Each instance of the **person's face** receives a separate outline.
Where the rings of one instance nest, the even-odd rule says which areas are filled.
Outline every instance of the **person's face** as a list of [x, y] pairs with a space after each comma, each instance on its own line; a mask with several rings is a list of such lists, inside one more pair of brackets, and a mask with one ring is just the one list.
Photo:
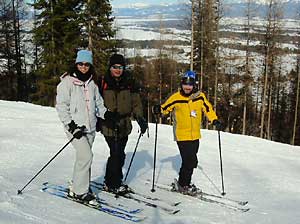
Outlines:
[[112, 65], [110, 69], [111, 73], [112, 76], [116, 78], [118, 78], [122, 75], [124, 68], [125, 67], [120, 64], [115, 64], [113, 65]]
[[185, 94], [190, 94], [191, 93], [193, 89], [193, 85], [182, 84], [182, 90], [183, 90]]
[[86, 74], [89, 70], [90, 68], [90, 64], [86, 62], [80, 62], [78, 63], [77, 64], [77, 68], [82, 74]]

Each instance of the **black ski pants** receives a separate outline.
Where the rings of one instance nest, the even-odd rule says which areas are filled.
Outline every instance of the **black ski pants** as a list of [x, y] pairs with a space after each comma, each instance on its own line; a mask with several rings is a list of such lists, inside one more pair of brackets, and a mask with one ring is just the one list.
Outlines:
[[125, 148], [128, 140], [128, 136], [116, 139], [115, 137], [111, 137], [105, 136], [105, 139], [110, 149], [110, 155], [107, 161], [106, 168], [105, 180], [105, 184], [110, 188], [119, 188], [121, 185], [123, 177], [122, 168], [125, 162]]
[[182, 160], [181, 168], [180, 169], [179, 174], [179, 178], [178, 183], [179, 181], [180, 186], [186, 186], [190, 185], [193, 172], [194, 168], [196, 168], [198, 163], [197, 154], [199, 147], [199, 139], [192, 141], [177, 141], [177, 143], [180, 153]]

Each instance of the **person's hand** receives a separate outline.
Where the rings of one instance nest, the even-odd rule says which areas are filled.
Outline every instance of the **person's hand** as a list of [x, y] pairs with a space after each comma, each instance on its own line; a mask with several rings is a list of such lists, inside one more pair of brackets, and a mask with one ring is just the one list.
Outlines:
[[120, 114], [117, 112], [112, 112], [107, 110], [104, 115], [105, 120], [108, 120], [113, 122], [114, 123], [118, 123], [120, 120]]
[[80, 126], [82, 127], [78, 127], [77, 130], [76, 128], [73, 134], [73, 136], [77, 139], [79, 139], [85, 135], [87, 134], [84, 132], [86, 128], [85, 126]]
[[221, 131], [223, 127], [221, 122], [220, 121], [216, 119], [217, 120], [215, 120], [211, 123], [215, 126], [218, 131]]
[[68, 130], [72, 135], [77, 127], [78, 129], [78, 126], [74, 121], [73, 119], [68, 125]]
[[68, 130], [76, 139], [80, 139], [81, 137], [85, 135], [85, 132], [84, 132], [86, 128], [87, 127], [83, 126], [79, 127], [73, 120], [68, 124], [69, 129]]
[[137, 119], [137, 121], [140, 127], [141, 133], [144, 134], [148, 128], [148, 123], [145, 119], [145, 118], [142, 117], [142, 118]]
[[154, 105], [152, 109], [153, 113], [153, 114], [158, 115], [162, 114], [161, 113], [161, 106], [159, 105]]

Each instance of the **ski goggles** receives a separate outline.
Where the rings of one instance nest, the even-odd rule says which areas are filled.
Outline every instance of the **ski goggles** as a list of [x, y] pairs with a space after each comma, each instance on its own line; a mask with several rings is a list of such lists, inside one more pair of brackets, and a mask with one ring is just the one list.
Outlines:
[[183, 77], [181, 80], [181, 84], [186, 85], [194, 85], [195, 83], [195, 79], [191, 77]]

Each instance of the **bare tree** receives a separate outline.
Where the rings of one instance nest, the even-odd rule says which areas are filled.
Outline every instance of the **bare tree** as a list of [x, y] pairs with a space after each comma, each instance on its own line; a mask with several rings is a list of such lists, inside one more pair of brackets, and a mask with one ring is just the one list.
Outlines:
[[[297, 130], [298, 117], [299, 117], [298, 113], [299, 103], [300, 85], [300, 56], [298, 53], [297, 58], [296, 72], [297, 76], [296, 93], [295, 111], [294, 114], [293, 130], [291, 142], [292, 145], [295, 145], [296, 134]], [[297, 44], [298, 48], [299, 50], [300, 48], [300, 40]]]
[[271, 111], [269, 108], [267, 128], [265, 130], [265, 117], [267, 102], [267, 94], [269, 95], [268, 104], [270, 108], [272, 106], [271, 95], [271, 90], [272, 80], [274, 80], [272, 76], [275, 75], [279, 55], [278, 46], [279, 40], [278, 40], [281, 30], [281, 25], [280, 20], [282, 17], [282, 12], [280, 6], [280, 2], [277, 0], [268, 0], [268, 9], [266, 19], [265, 31], [264, 46], [264, 73], [263, 86], [262, 107], [261, 112], [260, 133], [260, 137], [263, 138], [264, 136], [264, 130], [266, 133], [266, 137], [270, 140], [270, 121]]
[[248, 99], [251, 100], [251, 83], [253, 82], [252, 73], [252, 69], [251, 62], [252, 64], [251, 57], [251, 52], [249, 48], [250, 48], [251, 34], [250, 32], [252, 27], [251, 25], [251, 21], [254, 15], [255, 9], [254, 11], [253, 4], [253, 0], [247, 0], [246, 17], [245, 32], [246, 30], [246, 49], [245, 56], [244, 77], [243, 81], [244, 85], [244, 89], [243, 94], [244, 92], [243, 109], [243, 121], [242, 134], [244, 135], [246, 134], [247, 116], [247, 109]]
[[218, 43], [218, 24], [220, 16], [219, 13], [220, 5], [220, 1], [212, 0], [195, 0], [194, 9], [194, 16], [195, 14], [194, 23], [194, 39], [193, 50], [194, 54], [193, 67], [194, 69], [200, 76], [199, 88], [201, 91], [205, 81], [206, 85], [204, 91], [208, 91], [209, 87], [214, 88], [215, 84], [215, 78], [214, 80], [216, 69], [216, 62]]

